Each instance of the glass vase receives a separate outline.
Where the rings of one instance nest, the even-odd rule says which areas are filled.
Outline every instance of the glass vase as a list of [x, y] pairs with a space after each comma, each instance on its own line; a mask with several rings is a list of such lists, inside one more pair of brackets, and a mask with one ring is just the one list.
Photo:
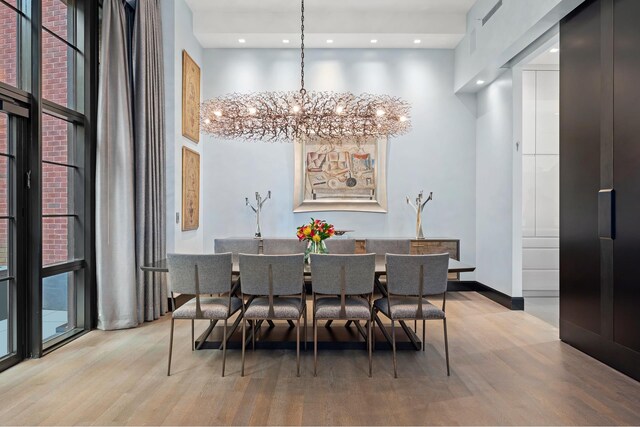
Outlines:
[[317, 242], [309, 241], [305, 253], [305, 262], [310, 263], [311, 261], [310, 254], [327, 254], [328, 252], [324, 241]]

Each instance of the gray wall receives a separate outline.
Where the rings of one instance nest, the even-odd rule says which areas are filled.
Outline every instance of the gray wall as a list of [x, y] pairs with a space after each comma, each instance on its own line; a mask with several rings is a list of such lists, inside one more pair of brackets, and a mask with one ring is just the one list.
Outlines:
[[[323, 90], [383, 93], [402, 97], [412, 104], [413, 130], [408, 134], [390, 141], [388, 168], [388, 214], [343, 212], [293, 214], [293, 145], [289, 143], [264, 143], [216, 140], [206, 136], [202, 140], [202, 182], [203, 188], [202, 221], [205, 251], [213, 250], [213, 238], [231, 236], [251, 236], [254, 231], [254, 215], [245, 205], [244, 198], [260, 191], [272, 190], [273, 198], [265, 204], [263, 216], [263, 235], [268, 236], [294, 236], [295, 228], [313, 216], [327, 219], [341, 229], [354, 229], [356, 237], [379, 236], [413, 236], [415, 214], [405, 201], [405, 195], [415, 197], [421, 189], [434, 192], [434, 201], [429, 203], [425, 213], [425, 232], [428, 236], [461, 238], [462, 261], [475, 263], [476, 199], [475, 95], [455, 95], [453, 91], [454, 55], [453, 50], [400, 50], [314, 49], [306, 53], [306, 85], [309, 90]], [[205, 49], [202, 64], [203, 73], [202, 90], [204, 99], [232, 92], [279, 90], [296, 90], [299, 86], [299, 51], [294, 49]]]

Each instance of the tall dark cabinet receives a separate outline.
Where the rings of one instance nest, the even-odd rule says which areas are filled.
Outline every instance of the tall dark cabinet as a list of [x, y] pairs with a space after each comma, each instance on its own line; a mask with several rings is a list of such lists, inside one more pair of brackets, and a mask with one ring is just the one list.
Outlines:
[[640, 381], [640, 24], [640, 0], [588, 0], [564, 19], [560, 27], [560, 334], [562, 340]]

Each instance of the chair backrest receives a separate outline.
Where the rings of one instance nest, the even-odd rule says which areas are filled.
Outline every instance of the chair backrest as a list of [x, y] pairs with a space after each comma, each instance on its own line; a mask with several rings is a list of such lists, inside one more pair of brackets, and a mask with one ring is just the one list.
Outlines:
[[274, 255], [297, 254], [305, 252], [307, 244], [303, 241], [301, 242], [297, 239], [291, 239], [285, 238], [281, 239], [277, 238], [265, 238], [263, 241], [263, 254], [268, 255]]
[[387, 254], [410, 254], [410, 239], [365, 239], [365, 248], [367, 253], [373, 253], [379, 256], [383, 256]]
[[304, 283], [304, 254], [284, 255], [257, 255], [239, 254], [241, 289], [242, 294], [263, 296], [270, 295], [295, 295], [302, 294]]
[[216, 253], [232, 253], [233, 261], [238, 262], [238, 254], [242, 253], [251, 254], [259, 254], [259, 246], [260, 240], [252, 238], [238, 239], [226, 239], [214, 239], [214, 247]]
[[230, 291], [232, 283], [232, 257], [231, 253], [225, 253], [223, 254], [168, 254], [167, 258], [169, 273], [169, 289], [173, 292], [188, 294], [212, 294], [225, 293]]
[[356, 243], [355, 239], [343, 239], [329, 238], [324, 241], [327, 248], [329, 254], [354, 254], [356, 247]]
[[387, 271], [386, 269], [387, 281], [387, 287], [390, 294], [409, 296], [407, 295], [419, 296], [438, 295], [446, 292], [448, 272], [449, 254], [424, 255], [400, 255], [388, 254], [386, 257]]
[[316, 293], [332, 295], [355, 295], [370, 294], [373, 292], [375, 272], [375, 254], [341, 255], [326, 254], [328, 255], [311, 254], [311, 268], [313, 291]]

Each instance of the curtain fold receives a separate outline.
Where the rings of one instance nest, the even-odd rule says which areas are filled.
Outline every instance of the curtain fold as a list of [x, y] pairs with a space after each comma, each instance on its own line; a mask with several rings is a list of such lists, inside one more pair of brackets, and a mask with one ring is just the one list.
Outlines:
[[135, 244], [131, 236], [135, 236], [134, 173], [134, 149], [131, 101], [131, 90], [127, 67], [128, 62], [126, 20], [122, 0], [105, 0], [103, 5], [102, 42], [98, 103], [96, 178], [96, 272], [97, 285], [98, 329], [116, 329], [136, 326], [138, 322], [136, 282]]
[[144, 274], [138, 267], [166, 257], [165, 240], [165, 147], [164, 122], [165, 118], [162, 34], [159, 5], [157, 0], [138, 0], [133, 28], [133, 69], [134, 103], [135, 167], [136, 247], [138, 313], [138, 321], [151, 321], [168, 311], [166, 279], [164, 274]]

